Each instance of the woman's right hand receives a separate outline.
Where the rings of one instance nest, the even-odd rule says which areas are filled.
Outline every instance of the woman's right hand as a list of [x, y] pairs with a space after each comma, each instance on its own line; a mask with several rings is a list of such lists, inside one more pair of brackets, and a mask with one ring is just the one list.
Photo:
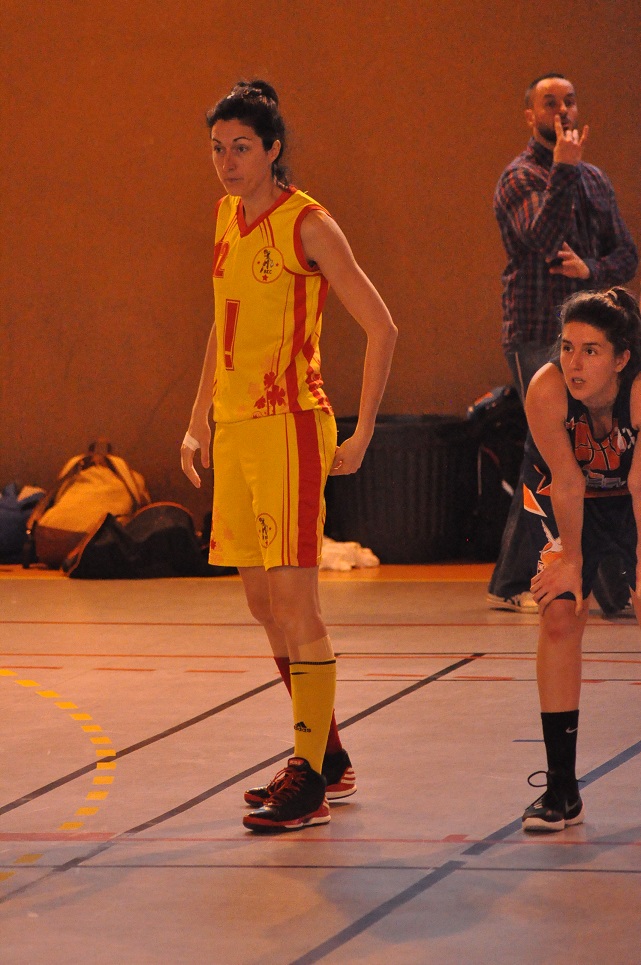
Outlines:
[[573, 593], [576, 603], [575, 612], [578, 617], [583, 609], [582, 576], [582, 561], [571, 563], [560, 556], [544, 567], [531, 581], [531, 591], [539, 607], [539, 612], [543, 613], [548, 604], [565, 592]]
[[200, 460], [203, 468], [209, 468], [210, 462], [209, 454], [211, 443], [211, 430], [207, 422], [198, 426], [190, 425], [180, 449], [182, 470], [195, 488], [199, 489], [201, 485], [201, 479], [194, 465], [196, 451], [200, 450]]

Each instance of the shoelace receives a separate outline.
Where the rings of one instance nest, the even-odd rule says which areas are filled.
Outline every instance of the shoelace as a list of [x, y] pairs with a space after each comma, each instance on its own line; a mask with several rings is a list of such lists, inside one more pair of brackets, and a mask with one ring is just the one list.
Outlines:
[[288, 770], [287, 768], [283, 768], [277, 773], [267, 786], [269, 793], [270, 797], [287, 778]]
[[[549, 782], [548, 781], [548, 771], [541, 770], [537, 770], [528, 776], [527, 780], [529, 785], [535, 788], [547, 787]], [[533, 782], [532, 779], [538, 775], [545, 775], [545, 783], [539, 784]], [[582, 784], [586, 782], [582, 779], [577, 779], [577, 784]]]
[[300, 790], [304, 783], [305, 777], [304, 773], [287, 768], [280, 772], [274, 780], [278, 779], [280, 774], [282, 774], [278, 785], [275, 790], [271, 793], [268, 801], [269, 805], [277, 805], [285, 803]]
[[[528, 776], [527, 780], [529, 785], [535, 788], [547, 787], [548, 781], [548, 772], [543, 770], [537, 770]], [[545, 782], [542, 784], [533, 783], [532, 779], [538, 775], [545, 775]]]

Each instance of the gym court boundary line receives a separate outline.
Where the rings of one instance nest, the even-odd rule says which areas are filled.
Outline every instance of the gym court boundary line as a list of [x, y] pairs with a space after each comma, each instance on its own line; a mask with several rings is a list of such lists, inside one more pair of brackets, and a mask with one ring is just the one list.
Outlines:
[[[291, 755], [293, 746], [264, 761], [252, 766], [168, 811], [139, 825], [118, 834], [84, 856], [80, 856], [65, 863], [32, 882], [28, 882], [0, 897], [0, 904], [4, 904], [46, 880], [53, 875], [65, 873], [98, 856], [128, 837], [141, 833], [194, 807], [261, 770]], [[349, 718], [339, 725], [339, 731], [369, 716], [426, 686], [445, 675], [476, 660], [482, 654], [474, 654], [411, 685]], [[65, 783], [80, 775], [77, 772], [58, 781]], [[259, 689], [265, 690], [278, 684], [279, 679], [264, 685]], [[81, 774], [94, 769], [96, 764], [81, 769]], [[151, 737], [141, 745], [155, 741]], [[18, 799], [24, 804], [29, 799]], [[14, 803], [15, 808], [21, 805]]]
[[[430, 872], [412, 885], [377, 906], [345, 928], [295, 960], [288, 965], [313, 965], [340, 948], [398, 909], [461, 869], [472, 871], [485, 869], [470, 867], [466, 860], [450, 860]], [[124, 841], [126, 836], [137, 833], [146, 826], [142, 825], [137, 828], [124, 832], [95, 849], [92, 853], [72, 860], [48, 873], [35, 881], [28, 883], [0, 898], [0, 904], [4, 903], [41, 883], [53, 875], [74, 869], [98, 856], [115, 845]], [[641, 740], [590, 771], [580, 781], [586, 785], [593, 783], [641, 753]], [[521, 828], [521, 820], [517, 819], [462, 852], [461, 857], [472, 857], [483, 853], [496, 844], [502, 843], [507, 836]], [[596, 872], [591, 872], [587, 869], [573, 869], [576, 873], [625, 874], [632, 872], [619, 869], [614, 870], [600, 869]], [[576, 842], [576, 845], [591, 846], [604, 846], [604, 842]], [[346, 726], [368, 714], [364, 712], [347, 721], [341, 726]], [[529, 873], [527, 869], [497, 869], [506, 872]], [[387, 704], [399, 699], [404, 692], [380, 703]], [[420, 688], [417, 684], [405, 689], [410, 693]], [[535, 869], [549, 873], [551, 869]], [[424, 687], [429, 681], [420, 684]], [[375, 713], [373, 708], [368, 712]]]
[[[464, 860], [451, 860], [436, 868], [411, 886], [374, 908], [354, 922], [301, 956], [291, 961], [288, 965], [314, 965], [331, 953], [336, 951], [398, 909], [458, 871], [464, 869], [469, 871], [482, 870], [469, 867], [468, 862]], [[637, 756], [641, 753], [641, 740], [593, 770], [579, 780], [586, 785], [590, 784]], [[474, 856], [484, 853], [495, 844], [521, 828], [521, 819], [519, 818], [500, 829], [481, 842], [466, 849], [461, 853], [461, 858]], [[512, 873], [527, 869], [503, 869]], [[589, 873], [589, 869], [574, 869], [585, 873]], [[549, 874], [551, 869], [539, 869]], [[620, 875], [626, 871], [618, 871]]]

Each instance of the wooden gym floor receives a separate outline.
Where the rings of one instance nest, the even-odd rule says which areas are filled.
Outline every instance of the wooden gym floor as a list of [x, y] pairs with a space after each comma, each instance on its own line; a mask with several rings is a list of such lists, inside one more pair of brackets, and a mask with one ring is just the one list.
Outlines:
[[248, 614], [238, 578], [87, 583], [43, 572], [0, 567], [0, 692], [3, 732], [0, 783], [0, 959], [4, 965], [284, 965], [423, 965], [580, 963], [622, 965], [641, 962], [641, 660], [638, 629], [632, 619], [608, 620], [593, 611], [586, 633], [579, 755], [587, 823], [553, 836], [524, 836], [519, 814], [540, 793], [527, 786], [527, 775], [545, 766], [535, 682], [536, 618], [489, 610], [485, 603], [488, 566], [427, 566], [321, 574], [323, 607], [338, 656], [337, 713], [360, 787], [352, 799], [333, 805], [330, 825], [278, 836], [256, 837], [242, 828], [242, 789], [272, 776], [291, 752], [291, 720], [288, 698], [259, 629]]

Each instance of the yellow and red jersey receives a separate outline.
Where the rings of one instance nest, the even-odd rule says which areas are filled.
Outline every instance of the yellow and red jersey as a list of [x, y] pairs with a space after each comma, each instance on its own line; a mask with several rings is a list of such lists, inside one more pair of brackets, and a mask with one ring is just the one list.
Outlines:
[[217, 359], [214, 389], [214, 420], [219, 423], [229, 423], [277, 414], [319, 409], [331, 414], [331, 407], [323, 389], [319, 348], [323, 307], [329, 285], [318, 268], [307, 261], [301, 241], [301, 224], [311, 210], [325, 210], [305, 193], [290, 187], [284, 190], [273, 206], [251, 225], [246, 225], [241, 198], [227, 195], [218, 203], [217, 213], [213, 273], [217, 343]]

